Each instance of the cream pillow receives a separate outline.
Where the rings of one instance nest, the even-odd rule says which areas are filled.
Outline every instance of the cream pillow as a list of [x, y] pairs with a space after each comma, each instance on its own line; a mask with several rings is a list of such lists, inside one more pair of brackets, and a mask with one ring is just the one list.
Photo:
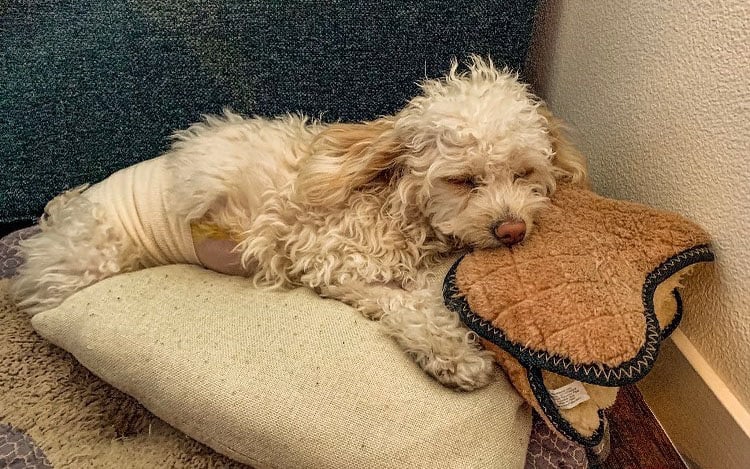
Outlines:
[[502, 375], [487, 388], [466, 394], [448, 390], [421, 372], [378, 327], [341, 302], [321, 299], [306, 288], [277, 293], [253, 289], [247, 279], [225, 276], [193, 266], [174, 264], [109, 278], [74, 295], [57, 308], [34, 316], [33, 327], [44, 337], [73, 354], [87, 368], [115, 387], [133, 396], [158, 417], [223, 454], [260, 469], [431, 468], [504, 468], [523, 467], [531, 427], [530, 410]]

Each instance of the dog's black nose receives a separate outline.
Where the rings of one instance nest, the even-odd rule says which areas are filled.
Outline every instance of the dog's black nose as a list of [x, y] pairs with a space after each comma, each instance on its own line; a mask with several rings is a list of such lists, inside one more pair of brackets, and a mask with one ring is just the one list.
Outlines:
[[526, 223], [521, 220], [509, 220], [511, 221], [499, 222], [494, 226], [492, 231], [495, 238], [507, 246], [513, 245], [523, 241], [526, 231]]

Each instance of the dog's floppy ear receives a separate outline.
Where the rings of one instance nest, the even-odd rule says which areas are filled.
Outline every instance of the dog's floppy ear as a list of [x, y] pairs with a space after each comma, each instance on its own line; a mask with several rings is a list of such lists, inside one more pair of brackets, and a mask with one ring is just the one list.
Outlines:
[[301, 201], [316, 205], [324, 204], [333, 205], [343, 203], [353, 191], [368, 185], [386, 182], [384, 175], [393, 175], [396, 164], [396, 160], [401, 151], [399, 143], [395, 136], [392, 118], [382, 118], [374, 121], [361, 123], [339, 123], [330, 125], [318, 134], [312, 142], [310, 154], [302, 161], [299, 175], [295, 183], [295, 192]]
[[585, 187], [589, 187], [588, 172], [586, 159], [583, 155], [572, 143], [566, 133], [566, 127], [563, 121], [554, 116], [546, 105], [547, 104], [541, 103], [538, 109], [540, 113], [547, 121], [548, 133], [550, 137], [554, 154], [553, 164], [560, 170], [559, 178], [573, 182], [575, 184]]

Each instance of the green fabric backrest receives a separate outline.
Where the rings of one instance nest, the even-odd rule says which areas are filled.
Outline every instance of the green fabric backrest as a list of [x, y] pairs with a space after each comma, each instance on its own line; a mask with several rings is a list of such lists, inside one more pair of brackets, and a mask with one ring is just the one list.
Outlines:
[[168, 147], [170, 133], [200, 119], [201, 114], [220, 112], [225, 106], [246, 114], [271, 115], [299, 111], [329, 120], [360, 121], [392, 112], [418, 91], [416, 81], [444, 73], [452, 57], [464, 58], [469, 52], [492, 56], [496, 63], [520, 70], [527, 52], [536, 0], [430, 0], [426, 1], [362, 0], [259, 1], [255, 0], [8, 0], [0, 2], [0, 224], [32, 219], [40, 215], [46, 201], [64, 189], [100, 180], [115, 170], [158, 155]]

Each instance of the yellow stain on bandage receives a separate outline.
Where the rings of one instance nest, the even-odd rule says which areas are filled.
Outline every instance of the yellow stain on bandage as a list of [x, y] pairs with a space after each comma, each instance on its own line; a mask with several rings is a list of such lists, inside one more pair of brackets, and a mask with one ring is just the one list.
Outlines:
[[190, 224], [192, 238], [195, 245], [196, 244], [207, 239], [222, 240], [227, 239], [231, 240], [233, 238], [229, 232], [215, 224], [201, 220], [199, 220]]

